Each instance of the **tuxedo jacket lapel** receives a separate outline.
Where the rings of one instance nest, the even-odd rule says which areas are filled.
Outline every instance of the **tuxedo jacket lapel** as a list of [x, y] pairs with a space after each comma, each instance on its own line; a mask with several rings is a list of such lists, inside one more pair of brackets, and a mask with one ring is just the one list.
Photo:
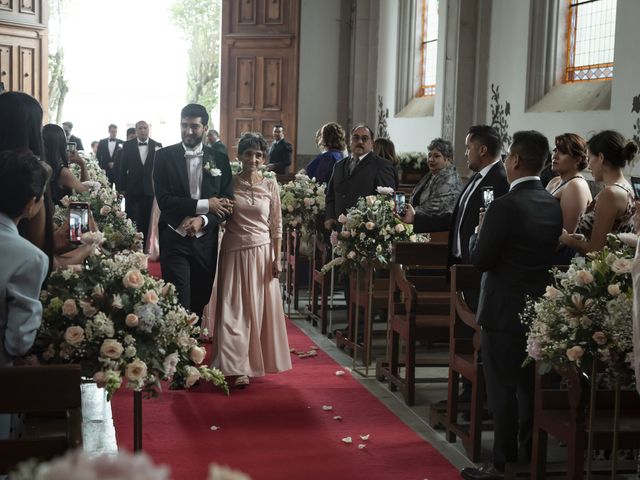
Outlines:
[[188, 196], [190, 196], [189, 180], [185, 157], [185, 151], [183, 147], [179, 145], [176, 150], [175, 159], [176, 162], [175, 167], [177, 171], [181, 181], [184, 189]]

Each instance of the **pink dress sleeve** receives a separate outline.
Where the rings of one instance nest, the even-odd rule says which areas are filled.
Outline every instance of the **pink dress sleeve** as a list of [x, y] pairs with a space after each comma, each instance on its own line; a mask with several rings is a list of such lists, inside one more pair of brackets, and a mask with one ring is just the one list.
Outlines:
[[273, 239], [282, 238], [282, 218], [280, 194], [279, 187], [277, 181], [275, 179], [271, 180], [271, 194], [270, 207], [269, 222], [271, 238]]

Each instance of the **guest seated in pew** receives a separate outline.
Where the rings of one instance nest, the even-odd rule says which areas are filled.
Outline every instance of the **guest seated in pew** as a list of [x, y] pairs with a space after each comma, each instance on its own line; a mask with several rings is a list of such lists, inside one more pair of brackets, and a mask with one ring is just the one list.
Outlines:
[[318, 183], [327, 183], [331, 177], [333, 170], [335, 164], [344, 158], [344, 151], [346, 147], [345, 133], [343, 128], [338, 123], [332, 122], [323, 125], [318, 133], [317, 139], [317, 143], [322, 153], [312, 160], [306, 168], [306, 174], [311, 178], [315, 178]]
[[[50, 182], [53, 202], [59, 205], [62, 198], [75, 192], [79, 193], [89, 190], [89, 187], [81, 182], [89, 180], [84, 161], [78, 154], [76, 150], [68, 151], [67, 146], [66, 137], [63, 129], [54, 124], [46, 124], [42, 130], [42, 135], [44, 146], [44, 159], [52, 169], [52, 173]], [[69, 167], [70, 162], [79, 165], [81, 172], [81, 178], [79, 179], [73, 174]]]
[[385, 138], [379, 138], [374, 141], [373, 146], [373, 152], [378, 156], [382, 158], [386, 159], [390, 161], [394, 169], [394, 175], [396, 186], [400, 185], [399, 184], [399, 177], [398, 172], [399, 160], [396, 154], [394, 143], [390, 140]]
[[589, 252], [601, 250], [605, 246], [607, 234], [611, 233], [615, 234], [633, 232], [634, 228], [633, 216], [636, 210], [633, 189], [624, 177], [623, 169], [634, 157], [638, 150], [637, 145], [632, 141], [627, 141], [624, 136], [616, 131], [609, 130], [598, 133], [587, 142], [589, 155], [589, 166], [595, 180], [599, 182], [604, 182], [604, 187], [589, 205], [578, 221], [577, 233], [570, 233], [565, 227], [559, 241], [583, 255]]
[[39, 297], [41, 287], [46, 277], [49, 262], [47, 256], [33, 244], [18, 234], [17, 225], [21, 219], [33, 219], [43, 207], [45, 191], [48, 179], [48, 172], [44, 166], [31, 151], [24, 149], [17, 149], [0, 152], [0, 243], [2, 247], [2, 255], [0, 259], [0, 366], [11, 366], [14, 358], [25, 355], [35, 340], [36, 331], [41, 322], [42, 306]]
[[533, 411], [533, 363], [523, 369], [522, 364], [526, 356], [526, 331], [518, 315], [523, 311], [527, 297], [537, 298], [544, 293], [563, 221], [560, 205], [543, 187], [538, 175], [549, 152], [549, 145], [545, 136], [535, 131], [515, 132], [505, 164], [510, 189], [508, 193], [492, 202], [480, 217], [477, 231], [470, 239], [470, 255], [472, 263], [482, 272], [481, 289], [476, 319], [481, 328], [481, 348], [489, 405], [494, 421], [494, 439], [492, 461], [479, 468], [464, 468], [460, 474], [467, 480], [503, 478], [505, 464], [529, 459], [531, 455]]
[[436, 138], [428, 145], [428, 172], [418, 183], [412, 193], [410, 203], [407, 208], [407, 220], [412, 219], [414, 224], [414, 230], [418, 233], [441, 231], [448, 230], [457, 199], [463, 188], [462, 182], [458, 173], [452, 162], [453, 154], [453, 146], [450, 142], [441, 138]]

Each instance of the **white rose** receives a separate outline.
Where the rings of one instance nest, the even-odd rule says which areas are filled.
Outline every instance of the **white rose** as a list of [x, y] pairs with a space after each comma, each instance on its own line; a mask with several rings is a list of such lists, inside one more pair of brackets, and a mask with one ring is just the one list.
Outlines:
[[620, 259], [615, 260], [611, 266], [612, 271], [618, 274], [630, 273], [632, 265], [632, 260], [623, 258], [618, 258]]
[[340, 216], [338, 218], [338, 222], [342, 224], [345, 224], [347, 222], [347, 218], [346, 215], [342, 214], [340, 214]]
[[110, 213], [111, 211], [111, 207], [107, 205], [103, 205], [100, 210], [100, 214], [104, 216]]
[[616, 296], [620, 295], [621, 291], [620, 286], [617, 282], [616, 284], [612, 284], [607, 287], [608, 293], [613, 296]]
[[77, 326], [71, 326], [66, 329], [64, 336], [64, 340], [69, 344], [75, 346], [81, 343], [85, 340], [84, 331], [83, 327]]
[[394, 229], [397, 234], [401, 233], [405, 231], [405, 228], [403, 224], [400, 223], [396, 225]]
[[585, 270], [579, 270], [576, 274], [576, 283], [579, 285], [585, 285], [589, 284], [593, 282], [593, 276], [589, 271]]
[[187, 366], [185, 369], [186, 378], [185, 383], [186, 388], [189, 388], [195, 384], [201, 377], [201, 375], [198, 369], [192, 366]]
[[126, 366], [125, 375], [127, 379], [133, 382], [136, 382], [144, 378], [147, 374], [147, 366], [142, 360], [136, 359], [130, 363]]
[[144, 277], [138, 269], [133, 269], [128, 271], [125, 275], [123, 279], [123, 285], [128, 288], [132, 288], [136, 289], [143, 286], [145, 281]]
[[370, 196], [366, 196], [366, 202], [368, 206], [373, 206], [376, 200], [376, 196], [374, 195], [368, 195]]
[[562, 297], [562, 292], [554, 287], [552, 286], [547, 286], [546, 289], [544, 296], [549, 299], [554, 300], [556, 300]]
[[80, 300], [80, 307], [82, 308], [83, 314], [87, 317], [92, 317], [97, 313], [97, 309], [89, 302], [82, 300]]
[[579, 361], [582, 356], [584, 355], [584, 351], [582, 347], [578, 346], [574, 346], [566, 350], [566, 355], [569, 360], [573, 362]]
[[63, 315], [70, 318], [75, 317], [78, 313], [78, 309], [75, 300], [71, 299], [68, 299], [63, 303], [62, 310]]
[[143, 303], [148, 303], [157, 304], [159, 300], [158, 294], [154, 290], [150, 290], [146, 292], [145, 292], [142, 298]]
[[206, 355], [206, 350], [200, 347], [193, 347], [190, 351], [189, 356], [190, 354], [190, 359], [196, 364], [198, 365], [202, 363]]
[[126, 213], [124, 211], [120, 210], [119, 209], [116, 213], [116, 217], [119, 219], [124, 219], [126, 217]]
[[347, 258], [352, 259], [354, 259], [356, 257], [356, 253], [355, 251], [351, 251], [347, 254]]
[[124, 350], [124, 348], [121, 343], [116, 340], [112, 339], [105, 339], [102, 344], [100, 350], [100, 354], [105, 357], [113, 359], [117, 359], [120, 358]]

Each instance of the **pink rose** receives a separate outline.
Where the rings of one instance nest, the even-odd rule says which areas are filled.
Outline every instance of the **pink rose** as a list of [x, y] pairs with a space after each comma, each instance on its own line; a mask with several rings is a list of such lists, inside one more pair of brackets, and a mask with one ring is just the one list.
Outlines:
[[103, 205], [105, 206], [102, 206], [99, 213], [104, 216], [110, 213], [111, 211], [111, 207], [107, 205]]
[[147, 372], [147, 366], [142, 360], [137, 359], [130, 363], [126, 366], [125, 375], [127, 379], [134, 382], [138, 381], [142, 379], [146, 376]]
[[563, 293], [559, 290], [552, 286], [547, 286], [546, 289], [544, 296], [552, 300], [556, 300], [561, 298]]
[[159, 298], [155, 290], [150, 290], [146, 292], [145, 292], [142, 298], [143, 303], [148, 303], [157, 304], [159, 300]]
[[600, 331], [593, 333], [592, 339], [599, 345], [605, 345], [607, 342], [607, 338], [605, 334], [601, 331]]
[[138, 316], [132, 313], [129, 313], [125, 318], [125, 323], [127, 326], [132, 328], [138, 326], [139, 322]]
[[84, 331], [82, 327], [78, 326], [71, 326], [66, 329], [64, 336], [64, 340], [69, 344], [75, 346], [81, 344], [85, 340]]
[[105, 339], [102, 344], [100, 350], [100, 354], [104, 357], [112, 359], [116, 359], [120, 358], [124, 350], [124, 349], [121, 343], [114, 339]]
[[116, 217], [119, 219], [124, 219], [126, 216], [125, 212], [120, 210], [119, 209], [116, 213]]
[[198, 315], [194, 313], [190, 313], [187, 318], [187, 324], [190, 326], [192, 326], [196, 324], [199, 319]]
[[133, 269], [128, 271], [125, 275], [123, 279], [123, 285], [127, 288], [132, 288], [137, 289], [143, 286], [145, 281], [144, 277], [141, 272], [137, 269]]
[[367, 222], [366, 221], [365, 228], [368, 230], [372, 231], [375, 227], [376, 226], [374, 222], [369, 222], [371, 221]]
[[62, 312], [64, 316], [71, 318], [75, 317], [78, 313], [78, 309], [75, 300], [71, 299], [67, 299], [63, 304], [62, 308]]
[[189, 388], [195, 384], [201, 377], [200, 371], [196, 368], [192, 366], [187, 366], [185, 369], [185, 373], [186, 377], [185, 382], [185, 388]]
[[570, 348], [566, 350], [566, 355], [569, 360], [573, 362], [578, 362], [580, 359], [584, 354], [584, 349], [580, 346], [575, 346]]

